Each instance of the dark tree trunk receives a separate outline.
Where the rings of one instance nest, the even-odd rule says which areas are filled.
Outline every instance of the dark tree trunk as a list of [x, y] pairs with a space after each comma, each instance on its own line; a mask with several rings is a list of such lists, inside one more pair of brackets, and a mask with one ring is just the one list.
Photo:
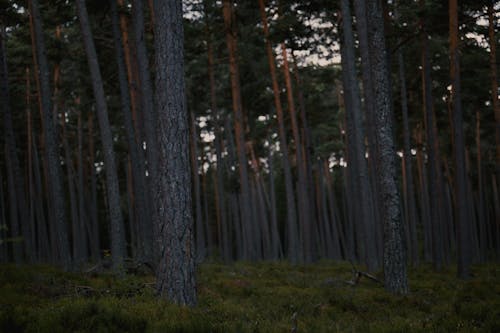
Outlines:
[[[495, 21], [498, 25], [498, 22], [495, 16], [494, 8], [495, 0], [490, 0], [488, 6], [489, 29], [490, 63], [491, 86], [491, 90], [492, 104], [495, 118], [496, 126], [496, 173], [497, 177], [500, 177], [500, 104], [498, 96], [497, 62], [496, 42], [497, 40], [495, 33]], [[497, 214], [497, 219], [500, 218]], [[500, 247], [497, 243], [497, 247]]]
[[196, 258], [198, 263], [204, 260], [206, 255], [206, 245], [205, 238], [204, 223], [202, 214], [201, 195], [200, 180], [198, 158], [198, 150], [197, 146], [198, 142], [198, 135], [196, 129], [196, 120], [193, 113], [191, 113], [191, 137], [190, 144], [192, 177], [193, 181], [194, 192], [195, 208], [196, 212], [195, 216], [195, 220]]
[[434, 268], [439, 271], [442, 268], [444, 252], [443, 247], [443, 218], [444, 196], [440, 157], [435, 115], [433, 105], [432, 83], [431, 74], [431, 67], [427, 42], [428, 36], [424, 19], [422, 19], [421, 24], [422, 72], [423, 98], [426, 133], [426, 147], [428, 166], [428, 191], [424, 197], [424, 199], [429, 201], [430, 215], [430, 222], [432, 242], [432, 252]]
[[8, 237], [6, 230], [7, 230], [7, 221], [5, 211], [6, 211], [4, 202], [4, 194], [3, 183], [2, 172], [0, 172], [0, 238], [1, 242], [0, 243], [0, 263], [5, 263], [9, 261], [8, 255], [7, 242], [5, 241]]
[[[153, 95], [153, 91], [150, 73], [144, 30], [144, 15], [143, 0], [132, 0], [132, 11], [135, 40], [135, 44], [137, 52], [137, 67], [140, 84], [139, 88], [142, 111], [142, 116], [144, 120], [144, 129], [146, 141], [146, 146], [149, 186], [153, 192], [155, 186], [158, 160], [158, 143], [155, 135], [156, 125], [156, 112], [154, 108]], [[152, 214], [152, 220], [144, 220], [145, 224], [143, 224], [145, 240], [147, 242], [153, 239], [153, 224], [158, 225], [156, 213], [158, 208], [153, 207]], [[149, 193], [153, 198], [154, 192]], [[151, 203], [155, 205], [155, 199]]]
[[123, 44], [120, 32], [118, 12], [115, 0], [110, 0], [114, 41], [116, 53], [122, 110], [124, 120], [130, 159], [132, 175], [132, 182], [134, 194], [134, 205], [135, 217], [138, 224], [137, 233], [138, 261], [143, 262], [153, 263], [153, 231], [151, 211], [148, 202], [149, 194], [146, 189], [145, 168], [144, 156], [141, 141], [137, 142], [132, 115], [132, 105], [130, 96], [129, 83], [127, 79], [125, 59], [125, 55], [122, 46]]
[[372, 248], [375, 246], [375, 251], [371, 254], [376, 257], [372, 260], [379, 268], [381, 263], [380, 248], [378, 245], [380, 238], [381, 218], [379, 208], [381, 205], [378, 186], [376, 181], [377, 171], [377, 166], [375, 162], [375, 158], [377, 151], [376, 135], [374, 125], [374, 97], [374, 90], [371, 71], [371, 63], [370, 48], [368, 42], [368, 29], [366, 1], [354, 0], [354, 6], [356, 18], [356, 26], [359, 42], [359, 48], [361, 59], [361, 67], [363, 94], [364, 100], [363, 107], [365, 114], [365, 128], [367, 136], [368, 160], [368, 196], [369, 200], [363, 204], [369, 206], [368, 210], [371, 212], [371, 218], [367, 229], [374, 245], [369, 246]]
[[157, 141], [159, 145], [159, 153], [158, 184], [155, 197], [158, 219], [160, 263], [157, 272], [157, 293], [177, 304], [194, 306], [196, 301], [195, 258], [194, 248], [190, 166], [189, 161], [189, 125], [185, 102], [184, 61], [182, 4], [181, 0], [171, 0], [165, 1], [155, 0], [155, 45], [156, 83], [156, 109], [158, 117]]
[[453, 121], [455, 170], [455, 195], [457, 227], [458, 263], [457, 273], [460, 278], [465, 279], [470, 276], [471, 254], [471, 227], [470, 229], [467, 208], [467, 178], [465, 166], [465, 148], [463, 128], [463, 120], [461, 98], [460, 65], [458, 45], [459, 41], [457, 0], [449, 0], [450, 53], [450, 74], [452, 90], [451, 91], [451, 100], [453, 107]]
[[234, 120], [234, 128], [236, 140], [241, 195], [240, 200], [241, 210], [240, 211], [243, 236], [243, 259], [251, 260], [255, 259], [255, 248], [253, 248], [252, 234], [251, 232], [254, 221], [252, 220], [250, 186], [248, 176], [248, 164], [246, 152], [245, 131], [241, 96], [240, 77], [238, 61], [238, 53], [236, 27], [235, 16], [232, 0], [223, 0], [223, 12], [225, 28], [226, 40], [229, 56], [229, 61]]
[[21, 213], [22, 211], [21, 202], [24, 190], [23, 185], [24, 181], [20, 178], [21, 172], [17, 155], [17, 146], [14, 133], [12, 117], [10, 105], [10, 96], [8, 80], [6, 52], [5, 47], [5, 28], [0, 24], [0, 100], [2, 104], [2, 108], [5, 138], [5, 155], [7, 174], [9, 209], [9, 218], [12, 241], [12, 250], [14, 262], [20, 264], [23, 260], [23, 243], [29, 241], [21, 236], [20, 228], [23, 221]]
[[53, 116], [49, 69], [41, 19], [37, 0], [29, 0], [31, 18], [32, 22], [34, 39], [36, 47], [33, 51], [36, 55], [36, 64], [38, 68], [39, 94], [41, 112], [43, 116], [42, 124], [45, 142], [45, 155], [47, 170], [48, 182], [50, 186], [50, 209], [54, 217], [54, 230], [56, 234], [52, 235], [58, 255], [57, 262], [66, 269], [69, 269], [71, 264], [71, 258], [69, 246], [63, 186], [62, 181], [62, 172], [60, 163], [60, 159]]
[[408, 292], [404, 231], [400, 207], [400, 198], [396, 180], [395, 149], [393, 139], [393, 118], [390, 73], [384, 30], [384, 25], [381, 2], [377, 0], [369, 0], [367, 8], [368, 17], [369, 44], [371, 51], [371, 72], [374, 91], [374, 115], [376, 134], [377, 153], [375, 157], [378, 173], [377, 182], [379, 187], [382, 205], [381, 209], [384, 225], [384, 279], [386, 289], [391, 293], [404, 294]]
[[89, 210], [90, 224], [90, 233], [89, 233], [91, 248], [91, 255], [94, 260], [98, 260], [101, 258], [100, 251], [99, 222], [97, 202], [97, 177], [95, 167], [95, 156], [94, 133], [94, 125], [92, 112], [88, 114], [88, 135], [89, 157], [88, 165], [90, 170], [89, 174], [90, 182]]
[[[223, 260], [227, 262], [232, 259], [230, 243], [231, 236], [228, 217], [226, 211], [226, 195], [223, 184], [224, 177], [222, 155], [223, 130], [222, 130], [223, 124], [221, 120], [222, 116], [222, 111], [218, 110], [217, 101], [216, 84], [214, 66], [214, 55], [212, 37], [208, 25], [208, 17], [206, 17], [207, 23], [207, 66], [210, 88], [210, 105], [212, 113], [215, 118], [215, 125], [216, 127], [214, 143], [216, 152], [216, 172], [215, 176], [216, 212], [217, 223], [219, 231], [219, 247]], [[207, 226], [207, 232], [209, 232], [208, 224]]]
[[73, 257], [73, 264], [78, 270], [87, 260], [87, 255], [85, 233], [83, 228], [81, 228], [81, 222], [79, 218], [75, 184], [75, 175], [74, 168], [67, 136], [66, 127], [66, 118], [65, 113], [61, 113], [61, 121], [63, 148], [64, 148], [65, 164], [67, 176], [68, 188], [70, 206], [72, 233]]
[[298, 172], [298, 182], [297, 197], [300, 226], [302, 246], [302, 258], [305, 263], [311, 263], [313, 260], [313, 229], [314, 221], [311, 220], [309, 199], [307, 191], [307, 177], [305, 168], [303, 152], [301, 148], [301, 137], [298, 125], [292, 84], [288, 62], [287, 50], [285, 44], [281, 42], [281, 47], [283, 59], [283, 70], [287, 94], [288, 107], [295, 147], [296, 157], [296, 161]]
[[294, 264], [298, 263], [300, 250], [299, 242], [299, 238], [297, 226], [297, 215], [292, 175], [288, 150], [288, 146], [286, 136], [285, 124], [282, 106], [280, 99], [280, 88], [279, 88], [274, 55], [269, 37], [269, 32], [267, 20], [267, 16], [265, 10], [264, 0], [259, 0], [259, 5], [266, 44], [266, 49], [270, 70], [276, 112], [278, 123], [278, 132], [280, 143], [280, 150], [282, 154], [282, 162], [285, 181], [285, 188], [287, 212], [287, 227], [286, 229], [288, 242], [287, 255], [290, 262]]
[[404, 148], [403, 146], [404, 163], [405, 203], [406, 219], [408, 227], [409, 238], [408, 243], [410, 251], [410, 259], [413, 265], [417, 266], [419, 263], [417, 231], [417, 223], [418, 221], [414, 186], [412, 162], [410, 136], [410, 132], [408, 116], [408, 107], [406, 83], [405, 70], [404, 61], [402, 51], [398, 51], [399, 76], [400, 84], [401, 101], [403, 124]]
[[107, 192], [111, 225], [111, 251], [113, 266], [116, 271], [121, 271], [123, 268], [123, 262], [126, 255], [126, 248], [125, 231], [120, 202], [120, 194], [118, 178], [113, 145], [113, 139], [108, 114], [107, 104], [100, 70], [87, 12], [85, 0], [77, 0], [77, 9], [80, 26], [88, 63], [92, 80], [92, 84], [101, 136], [103, 147], [103, 153], [107, 184]]
[[348, 0], [342, 0], [341, 3], [344, 38], [342, 58], [344, 86], [344, 92], [350, 91], [345, 97], [351, 99], [349, 103], [346, 103], [346, 111], [347, 133], [349, 137], [348, 143], [352, 146], [350, 159], [348, 166], [353, 174], [354, 185], [353, 194], [350, 200], [354, 202], [359, 202], [361, 207], [357, 208], [359, 221], [356, 221], [359, 236], [358, 243], [364, 244], [359, 248], [361, 257], [365, 259], [369, 271], [373, 271], [379, 267], [376, 248], [375, 229], [371, 204], [372, 200], [371, 196], [368, 170], [365, 155], [365, 148], [364, 141], [365, 139], [361, 107], [361, 101], [356, 76], [354, 45], [354, 40], [352, 29], [351, 17]]

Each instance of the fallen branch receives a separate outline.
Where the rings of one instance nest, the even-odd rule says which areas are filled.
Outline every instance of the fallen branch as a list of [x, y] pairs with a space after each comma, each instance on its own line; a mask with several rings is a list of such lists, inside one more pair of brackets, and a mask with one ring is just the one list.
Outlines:
[[373, 281], [383, 285], [383, 284], [384, 283], [374, 276], [366, 272], [361, 271], [357, 270], [353, 263], [350, 261], [352, 267], [353, 277], [351, 280], [344, 282], [352, 286], [356, 286], [360, 281], [363, 276]]

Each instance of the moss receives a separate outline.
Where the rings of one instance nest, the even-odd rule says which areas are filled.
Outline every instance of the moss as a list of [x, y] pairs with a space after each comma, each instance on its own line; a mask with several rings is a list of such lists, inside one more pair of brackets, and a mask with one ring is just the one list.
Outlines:
[[410, 293], [404, 297], [387, 294], [380, 284], [363, 278], [355, 288], [345, 283], [352, 278], [350, 264], [324, 261], [309, 266], [292, 266], [283, 262], [250, 264], [244, 263], [225, 265], [216, 262], [200, 265], [198, 272], [198, 285], [199, 305], [192, 309], [175, 306], [154, 296], [154, 277], [129, 275], [119, 278], [111, 274], [89, 276], [62, 272], [50, 266], [0, 266], [0, 332], [238, 332], [289, 332], [294, 325], [302, 332], [500, 332], [500, 268], [493, 264], [474, 267], [472, 280], [458, 281], [452, 268], [436, 274], [428, 266], [410, 270]]

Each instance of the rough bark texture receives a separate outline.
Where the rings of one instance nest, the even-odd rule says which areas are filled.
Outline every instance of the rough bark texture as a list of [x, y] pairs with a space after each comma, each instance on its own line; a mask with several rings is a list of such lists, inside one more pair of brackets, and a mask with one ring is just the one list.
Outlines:
[[113, 144], [113, 139], [109, 122], [107, 106], [100, 70], [87, 12], [85, 0], [76, 0], [77, 8], [81, 31], [86, 53], [91, 76], [98, 120], [103, 147], [103, 151], [107, 184], [107, 190], [109, 209], [111, 224], [111, 251], [114, 270], [122, 270], [124, 257], [126, 256], [125, 239], [125, 232], [120, 202], [120, 193]]
[[459, 277], [465, 279], [470, 276], [471, 254], [471, 230], [469, 223], [467, 208], [467, 178], [465, 166], [465, 151], [463, 127], [463, 120], [461, 100], [460, 66], [458, 50], [459, 39], [458, 32], [458, 15], [457, 0], [449, 0], [449, 7], [450, 49], [450, 75], [452, 88], [451, 93], [451, 102], [453, 106], [453, 121], [455, 170], [455, 207], [457, 222], [457, 228], [458, 262], [457, 273]]
[[34, 34], [35, 45], [36, 61], [38, 66], [39, 94], [41, 112], [43, 116], [42, 124], [45, 142], [45, 154], [48, 177], [48, 182], [50, 186], [50, 209], [53, 213], [56, 234], [52, 236], [55, 241], [58, 255], [57, 262], [66, 269], [70, 269], [71, 259], [68, 236], [63, 186], [62, 181], [62, 173], [52, 110], [52, 104], [50, 84], [50, 75], [46, 51], [42, 24], [37, 0], [32, 0], [29, 2]]
[[405, 246], [402, 218], [400, 208], [400, 198], [396, 180], [395, 151], [393, 139], [393, 122], [390, 74], [384, 31], [384, 25], [381, 2], [377, 0], [369, 0], [367, 8], [368, 16], [369, 45], [371, 50], [371, 70], [374, 91], [374, 116], [377, 140], [377, 153], [375, 157], [377, 164], [378, 175], [377, 180], [380, 192], [382, 206], [381, 209], [384, 225], [384, 280], [386, 289], [390, 292], [400, 294], [408, 293]]
[[297, 217], [293, 181], [290, 163], [282, 105], [280, 99], [280, 89], [278, 83], [274, 54], [272, 48], [271, 42], [269, 38], [269, 31], [265, 9], [264, 0], [259, 0], [259, 4], [266, 45], [266, 49], [270, 70], [274, 100], [278, 124], [278, 131], [280, 143], [280, 149], [282, 153], [282, 162], [285, 181], [285, 186], [287, 213], [287, 233], [288, 245], [287, 256], [291, 263], [297, 263], [299, 260], [299, 237], [297, 227]]
[[156, 109], [158, 116], [157, 136], [159, 145], [159, 154], [158, 185], [155, 197], [158, 212], [159, 248], [160, 260], [157, 272], [157, 291], [160, 296], [178, 304], [194, 306], [196, 302], [195, 257], [194, 249], [190, 167], [189, 158], [189, 128], [185, 97], [182, 4], [181, 0], [155, 0], [155, 51], [156, 73]]

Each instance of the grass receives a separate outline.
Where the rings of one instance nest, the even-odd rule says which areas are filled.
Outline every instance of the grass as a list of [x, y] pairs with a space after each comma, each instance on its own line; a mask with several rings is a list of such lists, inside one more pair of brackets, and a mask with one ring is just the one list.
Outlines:
[[108, 274], [93, 276], [62, 272], [53, 267], [0, 265], [0, 332], [251, 332], [290, 332], [295, 325], [298, 332], [500, 332], [500, 265], [491, 264], [473, 267], [473, 278], [467, 281], [459, 281], [451, 268], [437, 274], [426, 266], [410, 271], [410, 294], [405, 296], [393, 296], [385, 292], [382, 286], [364, 277], [355, 287], [344, 283], [352, 278], [350, 264], [326, 262], [305, 266], [292, 266], [286, 263], [238, 263], [231, 265], [211, 263], [201, 265], [198, 270], [198, 306], [192, 309], [175, 306], [154, 296], [154, 277], [128, 275], [120, 279]]

